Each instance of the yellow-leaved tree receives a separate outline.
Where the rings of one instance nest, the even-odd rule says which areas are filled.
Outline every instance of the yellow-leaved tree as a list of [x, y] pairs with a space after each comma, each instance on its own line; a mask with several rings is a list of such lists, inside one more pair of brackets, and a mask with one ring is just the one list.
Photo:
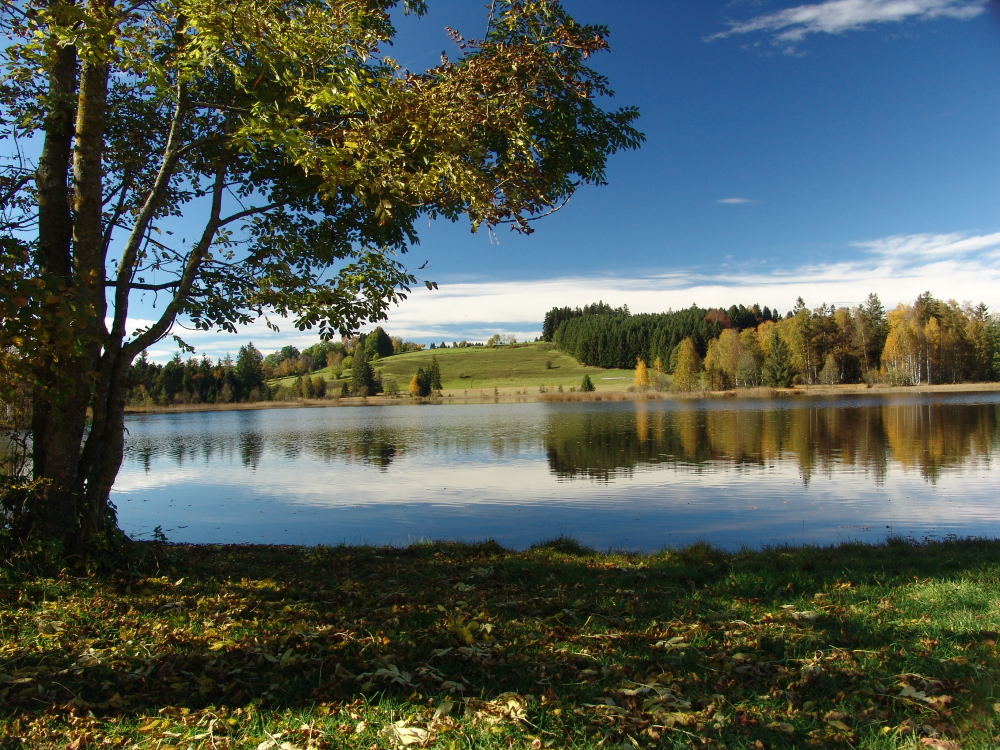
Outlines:
[[675, 367], [672, 384], [674, 389], [680, 391], [691, 391], [699, 388], [702, 365], [701, 359], [697, 351], [692, 338], [688, 337], [681, 341], [678, 347]]
[[650, 384], [648, 369], [648, 367], [643, 359], [639, 358], [637, 361], [634, 379], [634, 383], [637, 388], [643, 390], [649, 388]]

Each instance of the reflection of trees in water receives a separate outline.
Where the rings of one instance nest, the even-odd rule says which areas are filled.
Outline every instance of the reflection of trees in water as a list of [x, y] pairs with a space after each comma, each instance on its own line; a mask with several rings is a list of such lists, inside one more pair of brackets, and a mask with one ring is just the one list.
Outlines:
[[604, 481], [656, 464], [684, 465], [692, 472], [709, 471], [713, 464], [724, 463], [732, 467], [766, 467], [778, 461], [795, 460], [805, 483], [817, 472], [829, 474], [837, 467], [861, 468], [881, 484], [891, 459], [906, 468], [915, 468], [933, 482], [943, 469], [981, 460], [986, 462], [1000, 441], [997, 405], [967, 404], [902, 403], [855, 407], [736, 409], [678, 407], [665, 409], [638, 402], [633, 411], [599, 412], [554, 415], [548, 424], [546, 438], [550, 470], [560, 477], [586, 476]]
[[384, 472], [404, 454], [418, 452], [428, 455], [430, 461], [437, 461], [436, 455], [451, 457], [485, 453], [493, 459], [501, 459], [540, 449], [540, 420], [509, 420], [496, 415], [477, 421], [454, 420], [441, 425], [429, 424], [416, 420], [409, 424], [373, 424], [327, 430], [306, 431], [287, 428], [268, 430], [252, 418], [255, 412], [239, 412], [240, 417], [231, 432], [221, 431], [216, 424], [202, 431], [188, 424], [174, 432], [144, 433], [138, 429], [126, 437], [126, 458], [143, 467], [146, 473], [153, 471], [156, 462], [166, 457], [176, 466], [210, 463], [214, 461], [239, 463], [255, 471], [267, 454], [288, 461], [308, 457], [326, 462], [367, 463]]
[[721, 464], [740, 470], [768, 468], [779, 462], [794, 461], [805, 483], [816, 473], [829, 474], [837, 467], [855, 467], [882, 481], [892, 460], [934, 482], [943, 469], [988, 459], [999, 442], [1000, 405], [917, 402], [876, 402], [869, 406], [734, 408], [716, 403], [704, 408], [694, 404], [636, 403], [633, 408], [551, 412], [537, 420], [454, 421], [432, 428], [416, 420], [411, 425], [377, 424], [312, 432], [289, 429], [269, 431], [250, 420], [240, 421], [231, 432], [185, 429], [172, 434], [127, 436], [127, 456], [150, 472], [165, 457], [178, 466], [217, 461], [238, 462], [255, 471], [267, 453], [289, 460], [304, 456], [324, 461], [368, 464], [385, 471], [404, 454], [421, 453], [432, 462], [483, 453], [495, 460], [535, 451], [544, 444], [551, 472], [561, 477], [585, 476], [605, 481], [659, 464], [683, 466], [689, 472], [714, 472]]
[[393, 429], [365, 429], [309, 434], [291, 431], [283, 431], [270, 434], [256, 430], [244, 430], [233, 434], [213, 433], [188, 433], [168, 439], [162, 436], [146, 436], [127, 439], [126, 452], [127, 458], [140, 464], [147, 473], [153, 470], [154, 459], [166, 456], [177, 466], [198, 463], [208, 464], [214, 459], [233, 462], [237, 459], [246, 467], [256, 471], [266, 451], [272, 451], [284, 459], [293, 460], [304, 455], [326, 461], [358, 462], [374, 465], [385, 471], [405, 449], [405, 442]]
[[256, 469], [263, 453], [264, 441], [262, 433], [255, 431], [241, 431], [238, 437], [240, 457], [243, 465], [249, 468]]
[[998, 426], [1000, 422], [1000, 406], [946, 406], [931, 404], [917, 404], [904, 407], [883, 407], [885, 431], [894, 459], [907, 469], [917, 469], [925, 477], [933, 481], [940, 475], [943, 469], [974, 462], [989, 463], [990, 454], [998, 445]]

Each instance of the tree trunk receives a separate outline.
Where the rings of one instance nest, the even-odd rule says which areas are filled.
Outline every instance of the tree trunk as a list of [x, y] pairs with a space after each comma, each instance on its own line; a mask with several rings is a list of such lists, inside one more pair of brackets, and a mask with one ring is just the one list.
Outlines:
[[[33, 473], [40, 486], [28, 511], [27, 534], [47, 544], [56, 544], [64, 555], [92, 556], [114, 538], [114, 515], [108, 513], [107, 491], [101, 504], [90, 492], [94, 453], [82, 450], [95, 389], [104, 385], [98, 367], [106, 334], [103, 320], [106, 312], [103, 231], [103, 155], [108, 86], [108, 65], [101, 55], [89, 55], [78, 74], [78, 55], [75, 47], [54, 45], [50, 53], [49, 93], [43, 145], [37, 175], [39, 214], [39, 268], [44, 285], [44, 362], [37, 367], [32, 413]], [[90, 8], [98, 19], [110, 12], [107, 0], [92, 0]], [[57, 14], [60, 3], [53, 1], [50, 6]]]
[[124, 416], [128, 369], [130, 362], [118, 347], [110, 346], [102, 359], [98, 383], [94, 393], [91, 426], [81, 459], [80, 471], [85, 480], [81, 518], [84, 534], [100, 544], [118, 546], [125, 539], [118, 528], [115, 510], [110, 501], [110, 494], [124, 455]]
[[45, 289], [43, 312], [49, 332], [49, 351], [37, 369], [32, 404], [32, 457], [34, 478], [45, 481], [27, 519], [28, 533], [41, 539], [63, 540], [72, 533], [72, 519], [76, 518], [74, 494], [77, 483], [76, 467], [85, 423], [87, 396], [83, 380], [71, 361], [63, 361], [57, 354], [56, 344], [63, 336], [72, 335], [60, 304], [69, 293], [72, 273], [71, 253], [73, 221], [70, 203], [69, 176], [72, 157], [77, 79], [77, 52], [73, 46], [55, 46], [50, 52], [51, 63], [44, 138], [36, 176], [39, 211], [38, 263]]

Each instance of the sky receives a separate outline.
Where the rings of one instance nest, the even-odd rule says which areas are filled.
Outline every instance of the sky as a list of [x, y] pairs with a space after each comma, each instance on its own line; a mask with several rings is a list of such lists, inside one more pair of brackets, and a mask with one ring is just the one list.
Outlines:
[[[484, 340], [496, 332], [530, 340], [540, 334], [544, 312], [555, 306], [579, 306], [600, 300], [638, 312], [757, 303], [787, 312], [801, 296], [808, 305], [857, 305], [875, 291], [888, 309], [930, 290], [937, 298], [985, 304], [1000, 314], [1000, 6], [985, 0], [829, 0], [807, 4], [777, 0], [563, 0], [578, 21], [609, 26], [612, 51], [591, 59], [617, 92], [609, 106], [637, 105], [646, 141], [639, 150], [616, 153], [609, 160], [606, 186], [584, 186], [564, 209], [536, 223], [533, 235], [523, 237], [504, 228], [472, 234], [467, 223], [425, 222], [419, 226], [421, 241], [404, 258], [422, 277], [439, 283], [436, 292], [418, 288], [381, 323], [389, 334], [422, 343]], [[389, 53], [413, 71], [438, 63], [442, 51], [459, 56], [443, 27], [452, 26], [471, 38], [482, 34], [487, 10], [481, 0], [430, 0], [428, 15], [399, 19], [399, 39]], [[277, 334], [259, 324], [231, 334], [174, 330], [202, 354], [219, 357], [251, 340], [265, 354], [289, 343], [304, 348], [318, 337], [285, 324]], [[169, 338], [149, 352], [154, 360], [168, 359], [176, 349]]]

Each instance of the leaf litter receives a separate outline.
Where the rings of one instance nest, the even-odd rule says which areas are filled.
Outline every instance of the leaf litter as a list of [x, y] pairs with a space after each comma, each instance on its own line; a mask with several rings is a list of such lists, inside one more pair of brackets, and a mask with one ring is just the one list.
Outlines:
[[603, 555], [557, 544], [514, 553], [493, 545], [426, 544], [405, 549], [171, 546], [162, 573], [125, 577], [6, 580], [0, 593], [0, 745], [46, 748], [256, 748], [260, 750], [322, 750], [326, 748], [577, 747], [772, 747], [989, 748], [997, 745], [1000, 684], [995, 640], [981, 634], [1000, 632], [1000, 545], [982, 541], [749, 552], [730, 555], [702, 546], [650, 555]]

